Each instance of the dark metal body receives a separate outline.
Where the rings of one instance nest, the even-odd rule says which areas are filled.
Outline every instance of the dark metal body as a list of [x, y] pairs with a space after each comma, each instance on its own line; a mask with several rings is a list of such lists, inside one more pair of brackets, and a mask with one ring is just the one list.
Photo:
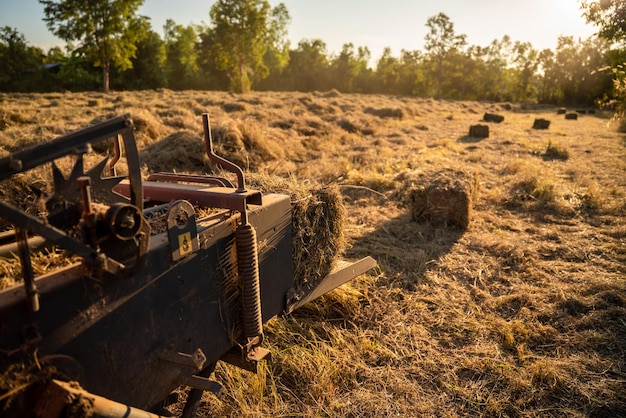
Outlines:
[[[5, 202], [0, 202], [0, 217], [14, 224], [13, 245], [10, 232], [2, 235], [5, 248], [18, 247], [26, 284], [0, 291], [0, 373], [12, 364], [30, 360], [51, 365], [68, 380], [77, 380], [88, 392], [145, 410], [155, 405], [181, 384], [200, 390], [218, 391], [220, 385], [207, 379], [217, 361], [224, 360], [253, 371], [257, 361], [268, 353], [260, 347], [263, 331], [243, 336], [249, 302], [242, 302], [242, 291], [251, 300], [259, 300], [263, 322], [282, 312], [288, 312], [373, 267], [373, 259], [363, 260], [335, 273], [317, 287], [300, 294], [298, 300], [287, 300], [294, 296], [291, 245], [291, 203], [288, 196], [246, 191], [243, 173], [238, 171], [238, 188], [221, 178], [161, 174], [142, 184], [131, 120], [125, 115], [0, 159], [0, 181], [68, 155], [79, 155], [68, 179], [53, 164], [55, 195], [42, 199], [47, 205], [63, 203], [56, 217], [34, 216]], [[29, 260], [33, 237], [44, 237], [45, 246], [57, 246], [81, 257], [83, 262], [35, 278]], [[255, 242], [243, 253], [254, 250], [252, 266], [259, 284], [246, 287], [237, 263], [242, 256], [235, 239], [237, 228], [248, 224]], [[98, 141], [114, 140], [115, 156], [85, 173], [82, 158]], [[151, 234], [146, 218], [160, 211], [168, 212], [165, 230]], [[116, 176], [115, 162], [120, 158], [120, 137], [123, 141], [128, 167], [128, 176]], [[219, 209], [199, 220], [192, 205]], [[82, 239], [68, 233], [76, 219], [82, 232]], [[207, 116], [204, 130], [210, 134]], [[213, 153], [209, 142], [207, 152]]]
[[[66, 275], [54, 275], [38, 278], [36, 282], [51, 281], [50, 289], [40, 287], [40, 312], [30, 313], [25, 302], [22, 288], [10, 289], [0, 293], [0, 350], [18, 355], [24, 340], [23, 335], [36, 333], [31, 340], [42, 359], [51, 354], [63, 354], [75, 359], [80, 365], [82, 376], [76, 376], [87, 391], [141, 408], [146, 408], [165, 398], [169, 392], [198, 370], [182, 368], [161, 358], [168, 353], [193, 353], [199, 348], [206, 357], [206, 364], [217, 362], [236, 342], [240, 308], [236, 301], [236, 288], [228, 290], [232, 277], [228, 277], [229, 263], [233, 263], [233, 233], [234, 217], [220, 216], [198, 223], [200, 250], [173, 264], [166, 236], [153, 237], [146, 266], [131, 277], [98, 280], [82, 275], [83, 266], [73, 267]], [[285, 310], [287, 293], [293, 284], [291, 265], [291, 245], [290, 201], [285, 195], [264, 195], [265, 205], [249, 213], [250, 222], [256, 227], [260, 242], [273, 243], [260, 249], [261, 294], [264, 321]]]

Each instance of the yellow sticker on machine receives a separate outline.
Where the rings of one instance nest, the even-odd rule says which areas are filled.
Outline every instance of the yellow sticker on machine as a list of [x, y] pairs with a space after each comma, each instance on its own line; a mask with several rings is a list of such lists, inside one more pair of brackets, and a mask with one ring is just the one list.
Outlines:
[[180, 234], [178, 237], [180, 255], [183, 256], [192, 252], [191, 232], [186, 232], [186, 233]]

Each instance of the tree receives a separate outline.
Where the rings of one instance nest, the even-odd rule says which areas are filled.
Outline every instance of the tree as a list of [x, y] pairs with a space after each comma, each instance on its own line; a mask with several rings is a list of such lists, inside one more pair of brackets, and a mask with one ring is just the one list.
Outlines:
[[466, 35], [457, 35], [454, 31], [454, 25], [446, 14], [440, 12], [438, 15], [430, 17], [427, 21], [426, 26], [430, 29], [425, 38], [425, 48], [435, 63], [436, 95], [437, 99], [441, 94], [441, 86], [444, 75], [444, 64], [453, 50], [459, 52], [466, 44]]
[[0, 91], [17, 91], [36, 90], [42, 86], [37, 86], [40, 78], [44, 55], [42, 50], [28, 45], [23, 35], [15, 29], [8, 26], [0, 28]]
[[329, 61], [327, 56], [326, 45], [321, 39], [314, 39], [312, 40], [301, 40], [298, 45], [297, 49], [290, 51], [289, 63], [285, 70], [286, 78], [288, 82], [288, 88], [297, 91], [312, 91], [317, 90], [321, 91], [329, 89]]
[[399, 60], [391, 55], [391, 50], [389, 47], [385, 47], [381, 56], [377, 62], [376, 71], [377, 89], [377, 93], [402, 94], [399, 90], [401, 65]]
[[557, 77], [557, 84], [564, 104], [592, 104], [594, 99], [600, 97], [607, 88], [607, 77], [610, 82], [610, 74], [603, 72], [596, 71], [606, 65], [604, 54], [606, 47], [605, 41], [592, 38], [585, 41], [575, 41], [573, 37], [559, 36], [555, 58], [555, 65]]
[[199, 72], [198, 59], [196, 45], [199, 39], [196, 29], [192, 25], [186, 26], [176, 24], [173, 20], [168, 19], [164, 27], [165, 37], [166, 59], [166, 71], [169, 87], [176, 89], [187, 89], [194, 88], [199, 78]]
[[583, 15], [588, 22], [600, 27], [599, 36], [610, 41], [623, 42], [626, 38], [626, 1], [622, 0], [612, 0], [590, 1], [585, 0], [581, 2], [581, 6], [584, 11]]
[[555, 52], [549, 49], [545, 49], [540, 52], [538, 57], [540, 72], [540, 86], [538, 98], [541, 103], [557, 103], [559, 94], [558, 85], [558, 79]]
[[533, 48], [529, 42], [522, 42], [516, 41], [513, 48], [514, 55], [513, 62], [517, 71], [516, 78], [517, 78], [517, 82], [515, 90], [515, 100], [520, 101], [527, 101], [531, 96], [535, 96], [531, 90], [531, 85], [539, 64], [539, 52]]
[[491, 100], [495, 100], [499, 101], [512, 99], [511, 90], [511, 75], [509, 69], [512, 59], [513, 43], [508, 35], [504, 35], [500, 40], [495, 39], [482, 51], [485, 66], [485, 70], [482, 74], [481, 79], [481, 83], [483, 90], [483, 97]]
[[272, 10], [268, 0], [217, 0], [211, 8], [210, 14], [215, 43], [213, 47], [219, 67], [230, 75], [231, 89], [237, 92], [246, 92], [251, 89], [253, 81], [267, 77], [269, 71], [265, 61], [266, 55], [270, 51], [287, 52], [281, 46], [286, 44], [286, 26], [289, 20], [289, 13], [282, 3]]
[[[623, 49], [626, 38], [626, 1], [622, 0], [611, 0], [591, 1], [583, 0], [580, 7], [584, 10], [583, 14], [588, 23], [592, 23], [600, 28], [598, 35], [609, 42], [621, 44], [622, 51], [612, 51], [607, 57], [610, 63], [614, 58], [623, 56], [625, 53]], [[616, 111], [615, 118], [621, 120], [620, 131], [626, 133], [626, 68], [623, 61], [619, 62], [612, 61], [610, 69], [613, 77], [613, 88], [610, 97], [605, 97], [605, 101], [614, 106]]]
[[263, 84], [265, 88], [271, 89], [276, 87], [281, 84], [283, 77], [283, 71], [289, 63], [290, 56], [289, 51], [290, 44], [288, 38], [287, 27], [290, 21], [290, 17], [287, 8], [282, 3], [272, 9], [269, 24], [269, 29], [266, 41], [266, 51], [263, 60], [268, 70], [267, 78], [263, 77], [255, 77], [253, 82]]
[[333, 77], [334, 87], [341, 91], [349, 93], [368, 93], [371, 87], [370, 84], [371, 72], [368, 68], [368, 64], [371, 54], [367, 47], [359, 47], [355, 50], [353, 43], [347, 43], [342, 46], [342, 50], [340, 54], [332, 60], [331, 67]]
[[143, 0], [38, 0], [44, 6], [45, 20], [47, 26], [55, 35], [69, 43], [76, 43], [78, 51], [83, 54], [102, 70], [103, 91], [108, 93], [111, 63], [122, 71], [132, 67], [131, 58], [135, 56], [137, 42], [144, 36], [149, 25], [148, 18], [136, 15], [138, 7], [143, 4]]
[[155, 31], [149, 30], [144, 38], [137, 43], [137, 50], [134, 58], [131, 59], [133, 67], [121, 73], [118, 75], [119, 83], [113, 86], [119, 85], [123, 89], [155, 89], [166, 85], [165, 65], [166, 57], [166, 52], [165, 43]]

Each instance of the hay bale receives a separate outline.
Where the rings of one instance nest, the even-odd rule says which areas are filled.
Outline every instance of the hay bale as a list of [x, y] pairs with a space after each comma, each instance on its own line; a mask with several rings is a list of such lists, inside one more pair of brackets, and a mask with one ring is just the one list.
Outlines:
[[504, 116], [498, 114], [490, 113], [488, 113], [488, 112], [484, 114], [483, 119], [485, 122], [489, 122], [500, 123], [504, 121]]
[[407, 183], [408, 188], [404, 203], [409, 204], [412, 220], [419, 222], [426, 221], [438, 226], [452, 226], [465, 230], [469, 225], [471, 218], [473, 203], [478, 192], [478, 181], [476, 173], [455, 169], [445, 169], [408, 176]]
[[330, 273], [345, 246], [344, 229], [346, 221], [346, 214], [340, 192], [336, 186], [322, 187], [308, 183], [300, 182], [292, 178], [288, 179], [276, 176], [256, 173], [247, 173], [247, 184], [250, 188], [259, 190], [264, 193], [280, 193], [290, 195], [292, 204], [292, 256], [294, 272], [294, 282], [297, 289], [314, 286]]
[[577, 120], [578, 118], [578, 113], [575, 112], [565, 113], [565, 119], [568, 120]]
[[474, 125], [470, 126], [469, 132], [469, 136], [479, 138], [488, 138], [489, 136], [489, 126], [485, 125], [483, 125], [477, 124], [479, 125]]
[[551, 122], [550, 121], [546, 119], [539, 118], [534, 120], [533, 129], [544, 130], [549, 128]]
[[565, 108], [560, 108], [557, 110], [557, 114], [559, 115], [563, 115], [567, 113], [567, 109]]

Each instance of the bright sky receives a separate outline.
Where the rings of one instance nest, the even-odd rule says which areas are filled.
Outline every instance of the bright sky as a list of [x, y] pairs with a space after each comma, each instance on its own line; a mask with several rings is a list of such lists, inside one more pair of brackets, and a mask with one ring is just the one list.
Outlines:
[[[393, 56], [399, 56], [401, 49], [411, 50], [422, 49], [427, 29], [425, 25], [428, 18], [442, 12], [449, 16], [457, 34], [465, 34], [470, 45], [486, 46], [493, 40], [508, 34], [513, 41], [530, 42], [535, 49], [556, 49], [558, 35], [573, 36], [584, 40], [596, 32], [596, 28], [586, 24], [579, 6], [579, 0], [446, 0], [430, 1], [408, 0], [282, 0], [289, 11], [292, 19], [289, 28], [289, 36], [293, 49], [301, 39], [321, 39], [326, 43], [329, 53], [339, 53], [344, 43], [352, 42], [355, 46], [368, 46], [374, 62], [380, 57], [385, 46], [391, 47]], [[43, 20], [43, 6], [36, 0], [0, 0], [0, 27], [11, 26], [23, 34], [29, 44], [41, 47], [45, 50], [54, 45], [64, 46], [63, 42], [55, 38], [47, 29]], [[214, 2], [209, 0], [145, 0], [138, 13], [151, 17], [152, 28], [162, 35], [164, 22], [169, 18], [182, 25], [209, 23], [209, 9]], [[278, 4], [281, 0], [269, 0], [272, 5]]]

